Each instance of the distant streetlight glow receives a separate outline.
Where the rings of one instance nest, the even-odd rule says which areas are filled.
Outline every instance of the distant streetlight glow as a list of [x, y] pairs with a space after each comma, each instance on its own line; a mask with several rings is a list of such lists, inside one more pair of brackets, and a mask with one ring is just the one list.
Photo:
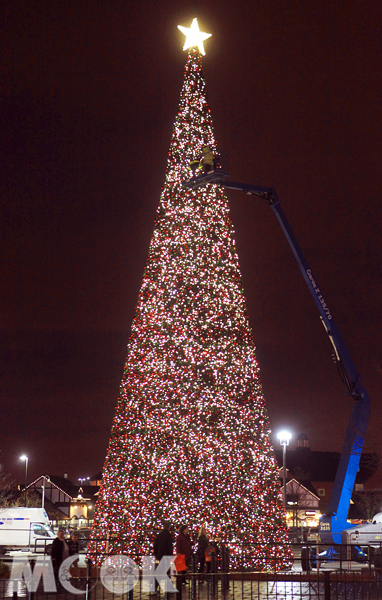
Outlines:
[[25, 481], [24, 498], [24, 502], [25, 508], [27, 505], [27, 480], [28, 464], [28, 460], [29, 460], [27, 455], [22, 455], [21, 457], [20, 455], [20, 460], [25, 461]]
[[90, 481], [90, 477], [86, 477], [84, 478], [78, 478], [78, 479], [80, 482], [81, 487], [83, 484], [83, 482], [88, 481]]
[[282, 430], [277, 433], [277, 437], [280, 443], [283, 447], [283, 501], [285, 509], [287, 509], [286, 494], [286, 446], [289, 445], [289, 442], [292, 436], [290, 432], [286, 430]]

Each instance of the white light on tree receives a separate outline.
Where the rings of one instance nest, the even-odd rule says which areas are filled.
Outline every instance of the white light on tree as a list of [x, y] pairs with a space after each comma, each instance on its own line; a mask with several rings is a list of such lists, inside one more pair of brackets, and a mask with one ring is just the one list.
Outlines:
[[209, 38], [212, 34], [201, 32], [199, 29], [198, 23], [196, 18], [194, 18], [190, 28], [188, 28], [178, 25], [178, 29], [186, 36], [185, 44], [184, 45], [183, 50], [186, 50], [195, 46], [198, 47], [202, 55], [205, 55], [203, 41]]

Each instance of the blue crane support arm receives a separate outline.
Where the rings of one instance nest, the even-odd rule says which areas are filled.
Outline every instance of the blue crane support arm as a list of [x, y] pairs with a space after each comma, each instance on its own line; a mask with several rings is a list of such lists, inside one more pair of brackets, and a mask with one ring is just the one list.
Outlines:
[[369, 398], [367, 393], [360, 383], [360, 377], [341, 336], [319, 286], [300, 248], [282, 209], [275, 189], [236, 182], [224, 181], [229, 174], [225, 172], [219, 178], [219, 171], [213, 171], [213, 178], [208, 174], [194, 177], [188, 181], [183, 182], [184, 187], [193, 189], [212, 183], [218, 183], [226, 188], [240, 191], [267, 200], [276, 216], [287, 239], [301, 271], [319, 311], [321, 318], [334, 350], [334, 359], [348, 394], [353, 398], [354, 402], [330, 499], [327, 512], [320, 520], [320, 532], [321, 540], [325, 543], [341, 543], [341, 533], [347, 526], [347, 517], [352, 493], [359, 464], [366, 431], [369, 419]]
[[341, 455], [326, 515], [320, 521], [320, 535], [323, 542], [328, 543], [341, 543], [341, 531], [347, 527], [347, 516], [363, 445], [369, 419], [369, 398], [367, 393], [360, 383], [360, 377], [337, 327], [319, 286], [300, 248], [282, 209], [276, 192], [273, 188], [269, 188], [227, 181], [221, 181], [221, 185], [226, 188], [243, 191], [244, 193], [266, 199], [276, 216], [287, 239], [301, 271], [316, 304], [326, 331], [334, 349], [334, 358], [348, 393], [353, 398], [354, 403], [346, 433]]

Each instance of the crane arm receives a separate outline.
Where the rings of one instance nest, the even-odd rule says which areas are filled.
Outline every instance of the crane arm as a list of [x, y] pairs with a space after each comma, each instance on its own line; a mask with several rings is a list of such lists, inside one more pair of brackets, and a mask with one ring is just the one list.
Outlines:
[[334, 350], [334, 359], [347, 392], [354, 400], [353, 406], [331, 495], [327, 512], [320, 520], [320, 536], [324, 543], [341, 543], [341, 531], [347, 527], [347, 516], [355, 480], [359, 467], [360, 459], [369, 419], [369, 398], [366, 390], [362, 387], [358, 372], [342, 338], [316, 279], [303, 254], [281, 207], [278, 196], [274, 188], [257, 186], [250, 184], [226, 181], [227, 173], [222, 174], [220, 180], [216, 178], [219, 172], [215, 171], [213, 180], [209, 181], [208, 176], [195, 177], [189, 181], [183, 182], [184, 186], [194, 189], [209, 183], [218, 183], [226, 188], [240, 191], [266, 200], [275, 214], [286, 237], [316, 305], [327, 334]]
[[369, 419], [369, 398], [366, 390], [362, 387], [359, 375], [335, 322], [316, 279], [303, 254], [281, 207], [276, 191], [272, 188], [267, 188], [233, 182], [222, 181], [221, 185], [227, 188], [243, 191], [244, 193], [266, 199], [275, 214], [286, 237], [313, 298], [318, 309], [327, 334], [334, 349], [334, 359], [346, 388], [348, 394], [353, 397], [354, 403], [346, 433], [341, 455], [327, 512], [320, 522], [320, 533], [322, 541], [329, 542], [341, 543], [341, 531], [347, 527], [346, 521], [355, 480], [359, 467], [360, 458]]

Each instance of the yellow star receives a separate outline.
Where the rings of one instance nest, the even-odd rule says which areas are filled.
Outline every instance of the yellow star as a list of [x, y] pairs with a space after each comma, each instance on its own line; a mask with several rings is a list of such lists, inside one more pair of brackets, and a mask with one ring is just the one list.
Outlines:
[[186, 36], [185, 44], [184, 45], [183, 50], [186, 50], [197, 45], [202, 55], [205, 55], [203, 41], [212, 36], [212, 34], [205, 33], [200, 31], [199, 28], [198, 23], [196, 18], [194, 18], [190, 28], [188, 28], [178, 25], [178, 29]]

